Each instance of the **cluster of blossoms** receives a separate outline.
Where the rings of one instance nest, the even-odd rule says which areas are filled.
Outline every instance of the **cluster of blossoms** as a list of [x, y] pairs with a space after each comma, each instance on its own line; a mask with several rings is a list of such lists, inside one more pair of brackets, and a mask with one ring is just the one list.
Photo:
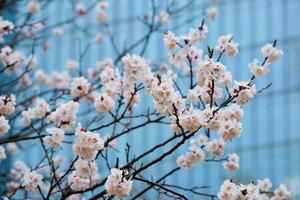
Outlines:
[[121, 170], [115, 168], [111, 169], [111, 173], [108, 177], [105, 183], [105, 187], [108, 194], [115, 195], [116, 195], [120, 198], [122, 198], [128, 195], [132, 189], [132, 181], [129, 179], [125, 177], [129, 174], [127, 174], [127, 171]]
[[42, 21], [38, 21], [38, 22], [29, 25], [24, 27], [23, 29], [22, 27], [22, 30], [26, 37], [33, 37], [35, 36], [44, 29], [45, 25], [46, 24]]
[[287, 190], [286, 185], [285, 187], [282, 183], [273, 193], [269, 191], [272, 186], [272, 183], [268, 180], [270, 179], [266, 179], [262, 180], [259, 180], [257, 185], [253, 183], [250, 183], [246, 185], [238, 185], [228, 180], [224, 181], [222, 185], [218, 194], [218, 198], [221, 200], [231, 200], [236, 199], [251, 200], [255, 199], [272, 200], [291, 200], [292, 198], [291, 192]]
[[228, 56], [233, 57], [238, 53], [238, 44], [233, 42], [233, 36], [231, 34], [227, 34], [227, 35], [220, 36], [218, 40], [218, 45], [216, 46], [216, 50], [221, 53], [226, 53]]
[[199, 42], [203, 41], [207, 36], [208, 32], [208, 28], [206, 24], [204, 24], [202, 20], [202, 23], [198, 26], [197, 30], [192, 28], [190, 29], [188, 34], [180, 37], [184, 40], [183, 44], [180, 44], [180, 38], [176, 36], [171, 32], [169, 31], [165, 34], [164, 41], [165, 45], [168, 49], [172, 51], [172, 53], [169, 53], [168, 58], [169, 56], [169, 62], [177, 68], [180, 69], [186, 73], [190, 73], [190, 66], [192, 63], [197, 64], [201, 63], [202, 57], [202, 50], [198, 49], [196, 46]]
[[205, 152], [197, 145], [191, 145], [188, 152], [185, 154], [180, 155], [177, 159], [177, 163], [179, 167], [186, 169], [190, 168], [196, 163], [205, 159]]
[[[226, 66], [219, 61], [223, 53], [233, 57], [238, 53], [238, 44], [234, 42], [231, 34], [220, 36], [216, 49], [220, 56], [215, 61], [213, 57], [213, 50], [208, 47], [208, 55], [202, 57], [202, 51], [195, 46], [205, 38], [208, 32], [207, 26], [202, 22], [199, 26], [199, 30], [191, 29], [189, 33], [181, 37], [183, 44], [180, 44], [180, 38], [175, 36], [172, 32], [167, 32], [164, 39], [165, 45], [172, 52], [169, 56], [171, 64], [177, 68], [189, 74], [193, 73], [193, 65], [197, 66], [194, 70], [196, 77], [197, 83], [193, 84], [192, 79], [186, 98], [182, 98], [173, 88], [173, 83], [174, 79], [169, 78], [166, 82], [159, 76], [156, 82], [150, 90], [155, 105], [160, 114], [171, 115], [171, 122], [170, 127], [172, 131], [185, 134], [187, 132], [194, 133], [203, 128], [217, 132], [217, 138], [201, 136], [192, 142], [188, 152], [179, 156], [176, 163], [182, 168], [190, 168], [197, 162], [205, 159], [205, 150], [214, 156], [219, 156], [223, 154], [225, 150], [225, 143], [241, 135], [243, 112], [241, 106], [245, 104], [257, 94], [257, 90], [252, 80], [250, 81], [234, 81], [234, 85], [230, 87], [232, 80], [232, 76], [231, 72], [226, 70]], [[271, 63], [276, 60], [282, 55], [282, 51], [267, 43], [262, 49], [263, 54], [265, 57], [265, 63]], [[239, 168], [239, 157], [235, 154], [229, 154], [223, 163], [224, 168], [228, 170], [234, 170]], [[172, 97], [183, 102], [186, 100], [193, 102], [202, 102], [204, 107], [202, 110], [193, 106], [186, 107], [185, 103], [177, 108], [172, 101]], [[224, 97], [223, 91], [225, 86], [226, 88], [229, 100], [234, 99], [234, 103], [220, 107], [213, 104]], [[162, 105], [166, 112], [162, 112], [158, 105]], [[160, 91], [160, 85], [164, 86]], [[272, 57], [271, 61], [267, 62]]]
[[98, 93], [100, 94], [96, 94], [94, 100], [94, 105], [97, 111], [101, 113], [105, 113], [113, 110], [115, 106], [115, 103], [113, 98], [106, 93]]
[[76, 114], [80, 103], [72, 101], [68, 101], [68, 102], [61, 104], [53, 113], [52, 111], [48, 117], [48, 120], [52, 122], [58, 127], [66, 128], [70, 128], [72, 126], [76, 123]]
[[114, 66], [113, 60], [110, 58], [104, 58], [103, 60], [97, 63], [97, 67], [100, 71], [100, 75], [99, 73], [101, 83], [103, 87], [102, 90], [102, 91], [106, 93], [113, 98], [115, 97], [118, 92], [120, 92], [122, 86], [121, 83], [121, 75], [117, 67], [116, 69]]
[[83, 77], [77, 77], [72, 79], [74, 80], [71, 83], [71, 94], [73, 98], [77, 98], [88, 94], [90, 89], [90, 85], [91, 85], [88, 81], [88, 80]]
[[31, 171], [33, 172], [27, 172], [25, 173], [23, 178], [23, 182], [22, 186], [26, 189], [25, 190], [29, 191], [37, 189], [37, 187], [38, 187], [42, 186], [43, 182], [42, 179], [43, 181], [43, 176], [39, 174], [35, 171]]
[[84, 129], [79, 125], [75, 132], [76, 138], [75, 142], [73, 146], [73, 151], [76, 155], [80, 157], [75, 163], [74, 166], [75, 170], [68, 176], [68, 183], [72, 190], [83, 190], [97, 183], [99, 176], [98, 169], [94, 160], [97, 156], [98, 152], [104, 148], [104, 140], [96, 134], [91, 132]]
[[76, 134], [76, 140], [73, 146], [73, 150], [75, 154], [81, 157], [90, 161], [94, 160], [96, 158], [98, 151], [99, 151], [104, 148], [104, 140], [98, 136], [98, 134], [93, 133], [89, 131], [84, 130], [83, 128], [79, 126], [76, 130], [75, 136]]
[[97, 4], [95, 9], [96, 13], [96, 17], [98, 21], [102, 23], [106, 23], [108, 19], [108, 15], [107, 10], [109, 7], [109, 3], [106, 1], [102, 1], [98, 3]]
[[[195, 131], [202, 127], [217, 131], [219, 138], [213, 139], [209, 141], [208, 137], [201, 135], [196, 140], [192, 140], [193, 142], [192, 149], [195, 149], [195, 146], [197, 143], [198, 147], [204, 148], [214, 156], [218, 156], [222, 155], [225, 149], [225, 141], [229, 141], [238, 136], [239, 136], [242, 130], [241, 126], [241, 122], [243, 115], [243, 110], [236, 104], [231, 104], [230, 106], [220, 109], [217, 113], [213, 114], [214, 108], [207, 107], [203, 110], [198, 110], [190, 108], [178, 116], [180, 126], [186, 131], [194, 132]], [[229, 157], [228, 162], [223, 166], [227, 169], [238, 168], [238, 159], [234, 154]], [[174, 131], [180, 131], [175, 117], [173, 117], [173, 121], [171, 123], [171, 129]]]
[[139, 94], [135, 89], [135, 88], [137, 81], [141, 81], [146, 83], [149, 75], [152, 77], [151, 69], [149, 65], [148, 61], [137, 55], [127, 55], [121, 58], [124, 66], [123, 81], [123, 86], [125, 101], [126, 103], [130, 103], [130, 107], [131, 107], [139, 102]]
[[11, 95], [4, 95], [0, 96], [0, 114], [4, 115], [8, 115], [12, 114], [15, 110], [16, 103], [16, 99], [14, 94], [9, 94]]
[[68, 73], [64, 71], [62, 72], [53, 71], [51, 74], [49, 79], [48, 80], [47, 78], [45, 83], [49, 85], [51, 87], [57, 89], [68, 89], [70, 84], [70, 79], [71, 79]]
[[11, 22], [7, 20], [4, 20], [1, 16], [0, 18], [0, 43], [3, 43], [4, 41], [3, 36], [11, 33], [14, 29], [14, 24]]
[[46, 129], [46, 132], [50, 134], [50, 135], [45, 136], [43, 139], [45, 142], [53, 148], [57, 148], [60, 147], [62, 142], [64, 138], [64, 130], [61, 130], [63, 129], [52, 127], [54, 128], [50, 128]]
[[93, 72], [96, 75], [100, 74], [99, 75], [102, 86], [102, 90], [101, 93], [95, 93], [93, 94], [94, 98], [94, 105], [97, 111], [101, 113], [105, 113], [113, 110], [115, 106], [114, 98], [115, 98], [117, 93], [121, 91], [121, 76], [119, 70], [116, 68], [114, 68], [113, 60], [109, 58], [106, 58], [101, 61], [97, 63], [97, 70]]
[[11, 169], [10, 172], [9, 176], [11, 177], [11, 181], [9, 181], [6, 185], [9, 193], [13, 193], [14, 192], [19, 188], [21, 184], [20, 183], [25, 174], [29, 172], [29, 169], [25, 163], [19, 160], [18, 160], [14, 162], [14, 168]]
[[229, 154], [227, 159], [224, 163], [223, 161], [223, 165], [224, 169], [229, 170], [235, 170], [239, 168], [239, 158], [237, 154], [235, 153], [231, 154]]
[[174, 106], [179, 114], [180, 113], [184, 110], [185, 106], [185, 102], [178, 91], [175, 91], [173, 87], [173, 78], [168, 75], [161, 76], [157, 75], [159, 76], [154, 77], [152, 82], [151, 83], [148, 88], [149, 94], [152, 96], [154, 104], [156, 108], [157, 112], [158, 112], [162, 115], [171, 115], [175, 113]]
[[35, 107], [29, 109], [22, 112], [22, 117], [23, 115], [22, 121], [24, 124], [25, 125], [30, 125], [32, 120], [36, 119], [40, 119], [46, 116], [47, 113], [50, 112], [50, 107], [48, 103], [44, 99], [38, 98], [36, 98], [34, 104], [35, 102]]
[[[4, 95], [0, 96], [0, 137], [4, 135], [9, 131], [11, 127], [10, 128], [9, 122], [4, 115], [11, 115], [15, 110], [16, 103], [16, 99], [14, 95], [12, 94], [8, 94], [10, 95]], [[4, 149], [4, 147], [0, 145], [0, 161], [6, 159], [5, 147]]]
[[5, 68], [5, 72], [11, 73], [14, 72], [19, 69], [21, 65], [25, 59], [25, 57], [22, 53], [17, 51], [13, 51], [11, 47], [7, 46], [1, 48], [0, 56], [0, 60], [1, 62]]
[[7, 133], [10, 128], [10, 126], [8, 122], [4, 116], [0, 116], [0, 136], [5, 135], [3, 134]]
[[267, 44], [262, 47], [261, 50], [262, 54], [265, 58], [265, 59], [264, 63], [260, 64], [259, 63], [257, 59], [255, 59], [248, 65], [250, 70], [253, 75], [258, 77], [261, 76], [265, 75], [270, 71], [269, 66], [271, 64], [272, 64], [277, 61], [279, 57], [283, 55], [283, 54], [282, 50], [275, 48], [274, 44], [267, 43]]
[[68, 176], [68, 183], [70, 186], [72, 190], [82, 190], [86, 189], [96, 183], [99, 178], [98, 169], [95, 163], [94, 162], [82, 159], [78, 159], [75, 163], [74, 166], [75, 170]]

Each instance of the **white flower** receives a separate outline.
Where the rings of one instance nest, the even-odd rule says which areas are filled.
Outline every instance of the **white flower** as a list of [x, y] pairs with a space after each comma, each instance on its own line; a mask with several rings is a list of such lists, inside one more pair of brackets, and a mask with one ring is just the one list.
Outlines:
[[268, 72], [269, 74], [270, 69], [268, 68], [268, 64], [261, 65], [259, 64], [257, 59], [255, 59], [247, 66], [249, 67], [252, 74], [256, 76], [262, 76], [267, 74]]
[[195, 164], [200, 161], [201, 161], [205, 159], [205, 153], [201, 148], [197, 147], [190, 147], [190, 151], [185, 154], [181, 155], [177, 158], [177, 165], [182, 168], [186, 169], [190, 168]]
[[119, 71], [117, 68], [107, 67], [100, 73], [101, 84], [103, 85], [103, 92], [108, 93], [106, 94], [113, 98], [114, 98], [117, 93], [120, 92], [121, 88], [121, 76]]
[[269, 178], [266, 178], [262, 180], [258, 180], [257, 184], [260, 190], [264, 192], [268, 192], [272, 187], [272, 184]]
[[37, 1], [30, 1], [27, 5], [27, 10], [28, 12], [34, 14], [32, 13], [36, 13], [40, 11], [40, 3]]
[[132, 189], [132, 181], [125, 178], [125, 177], [127, 174], [127, 172], [114, 168], [112, 170], [111, 168], [111, 173], [108, 177], [105, 183], [105, 187], [108, 194], [113, 195], [117, 195], [118, 197], [119, 198], [127, 197]]
[[5, 159], [6, 159], [5, 147], [4, 149], [4, 147], [0, 145], [0, 162]]
[[223, 85], [228, 86], [232, 81], [232, 73], [229, 71], [225, 71], [227, 72], [222, 73], [219, 78], [219, 81], [218, 82]]
[[21, 53], [17, 51], [13, 51], [9, 46], [4, 46], [6, 47], [1, 48], [0, 56], [0, 60], [5, 68], [5, 72], [10, 73], [12, 73], [18, 70], [20, 67], [22, 63], [25, 59], [24, 55]]
[[233, 120], [229, 120], [225, 121], [222, 122], [220, 127], [218, 131], [218, 134], [226, 141], [231, 140], [235, 137], [239, 136], [242, 131], [242, 126], [241, 122], [239, 122], [234, 119]]
[[149, 68], [149, 64], [146, 60], [141, 57], [137, 55], [127, 55], [122, 57], [122, 61], [124, 66], [124, 76], [126, 80], [127, 81], [133, 83], [138, 80], [143, 80], [144, 77], [146, 72], [148, 72]]
[[232, 91], [233, 95], [237, 95], [236, 99], [236, 103], [239, 105], [243, 105], [247, 103], [250, 99], [254, 98], [257, 92], [256, 88], [254, 84], [249, 84], [249, 82], [241, 81], [242, 82], [234, 81], [235, 84], [233, 89]]
[[218, 11], [216, 7], [210, 7], [206, 9], [206, 13], [210, 19], [214, 20], [215, 19], [218, 17]]
[[160, 23], [164, 25], [169, 23], [170, 19], [168, 18], [170, 18], [169, 13], [165, 11], [161, 11], [156, 17], [157, 21]]
[[36, 104], [35, 107], [29, 109], [22, 112], [22, 117], [23, 115], [22, 121], [24, 124], [25, 125], [30, 125], [31, 121], [31, 120], [36, 119], [40, 119], [46, 116], [46, 114], [50, 111], [50, 107], [49, 104], [43, 99], [39, 98], [37, 100], [36, 98], [34, 103]]
[[24, 176], [25, 173], [29, 172], [29, 169], [25, 163], [19, 160], [16, 160], [14, 163], [14, 169], [13, 167], [10, 171], [10, 178], [11, 176], [12, 180], [17, 181], [21, 180]]
[[79, 62], [75, 60], [68, 60], [66, 63], [66, 68], [70, 71], [74, 71], [78, 69], [79, 67]]
[[97, 33], [94, 38], [94, 40], [96, 44], [100, 44], [103, 40], [104, 38], [104, 34], [101, 33]]
[[167, 48], [171, 50], [175, 50], [178, 46], [179, 38], [175, 36], [172, 32], [168, 31], [169, 32], [165, 33], [164, 38], [164, 43]]
[[209, 139], [206, 135], [201, 135], [196, 138], [191, 139], [190, 141], [191, 147], [196, 146], [201, 147], [202, 145], [206, 145]]
[[106, 10], [109, 8], [109, 3], [106, 1], [101, 1], [97, 3], [96, 8], [96, 9], [101, 10], [101, 9]]
[[186, 131], [188, 131], [192, 132], [197, 130], [202, 126], [203, 126], [205, 122], [202, 117], [200, 113], [202, 112], [199, 110], [191, 110], [191, 111], [181, 115], [179, 115], [179, 123], [183, 128]]
[[221, 110], [224, 112], [222, 112], [222, 116], [224, 119], [225, 120], [233, 120], [233, 119], [239, 122], [242, 120], [244, 113], [244, 112], [241, 107], [237, 104], [234, 103], [229, 106]]
[[[6, 183], [7, 192], [8, 194], [12, 194], [16, 192], [20, 187], [20, 183], [14, 181], [10, 181]], [[2, 200], [9, 200], [8, 198], [6, 199], [5, 198]]]
[[104, 141], [96, 134], [89, 131], [86, 131], [80, 127], [79, 126], [76, 130], [76, 138], [75, 142], [73, 146], [73, 150], [75, 154], [81, 157], [90, 161], [94, 160], [98, 152], [104, 148]]
[[238, 44], [236, 43], [231, 42], [227, 44], [225, 48], [225, 53], [226, 51], [227, 55], [232, 57], [236, 56], [236, 55], [238, 52]]
[[216, 47], [217, 51], [222, 52], [224, 52], [226, 48], [227, 45], [231, 42], [232, 38], [232, 34], [226, 34], [228, 35], [223, 35], [218, 38], [218, 45]]
[[53, 35], [56, 37], [61, 37], [63, 35], [64, 31], [62, 28], [54, 28], [52, 31]]
[[[114, 149], [117, 149], [118, 145], [117, 146], [117, 141], [118, 140], [115, 139], [111, 140], [109, 143], [108, 141], [108, 146]], [[106, 136], [105, 135], [103, 139], [105, 143], [106, 142], [110, 139], [110, 138], [111, 137], [107, 135]]]
[[267, 58], [267, 63], [275, 63], [278, 59], [280, 57], [283, 55], [283, 51], [279, 49], [276, 49], [272, 44], [268, 43], [264, 45], [261, 49], [261, 51], [264, 57]]
[[0, 136], [5, 135], [3, 134], [7, 133], [10, 128], [10, 126], [8, 122], [8, 120], [6, 120], [4, 116], [0, 116]]
[[282, 184], [280, 184], [280, 186], [274, 191], [275, 197], [276, 200], [292, 200], [292, 196], [291, 192], [287, 190], [286, 186]]
[[88, 93], [90, 89], [90, 85], [91, 85], [88, 81], [87, 79], [86, 79], [82, 76], [80, 77], [73, 78], [73, 81], [71, 83], [71, 93], [73, 98], [75, 98], [83, 96], [87, 94], [88, 94]]
[[77, 176], [81, 178], [89, 178], [96, 174], [98, 169], [95, 163], [87, 160], [79, 159], [75, 162], [74, 166], [75, 170]]
[[237, 154], [233, 153], [234, 154], [229, 154], [227, 159], [224, 163], [223, 161], [223, 165], [224, 169], [229, 170], [235, 170], [239, 168], [239, 158]]
[[82, 178], [77, 175], [75, 171], [71, 173], [68, 177], [68, 184], [69, 184], [71, 189], [77, 191], [81, 191], [87, 189], [89, 186], [90, 188], [90, 180], [86, 178]]
[[97, 68], [102, 69], [100, 68], [112, 67], [114, 66], [114, 62], [111, 58], [107, 57], [105, 59], [104, 57], [101, 61], [97, 62]]
[[55, 71], [51, 73], [50, 78], [47, 83], [53, 88], [58, 89], [68, 89], [69, 85], [70, 77], [66, 71], [60, 72]]
[[10, 95], [6, 95], [0, 96], [0, 114], [8, 115], [12, 114], [15, 111], [16, 99], [14, 94], [8, 94]]
[[34, 114], [35, 118], [40, 118], [44, 117], [47, 113], [48, 112], [50, 111], [50, 107], [49, 104], [43, 99], [39, 98], [35, 100], [35, 104], [36, 104], [34, 108]]
[[80, 103], [72, 101], [68, 101], [68, 102], [60, 104], [60, 106], [53, 112], [49, 115], [48, 119], [53, 122], [56, 126], [64, 128], [68, 128], [75, 124], [76, 120], [76, 114]]
[[108, 10], [109, 4], [107, 1], [100, 1], [102, 2], [98, 2], [96, 5], [95, 12], [96, 10], [96, 17], [98, 21], [102, 23], [106, 23], [108, 19], [107, 8]]
[[13, 143], [8, 143], [6, 147], [9, 154], [14, 154], [18, 149], [18, 147], [16, 143], [12, 142]]
[[38, 186], [41, 187], [43, 183], [42, 180], [43, 180], [43, 176], [39, 174], [35, 171], [31, 171], [33, 172], [27, 172], [24, 174], [22, 186], [26, 189], [24, 190], [31, 191], [35, 190]]
[[62, 142], [64, 138], [64, 130], [60, 129], [61, 128], [57, 128], [53, 127], [55, 128], [48, 128], [47, 127], [46, 132], [50, 134], [50, 135], [44, 137], [43, 140], [49, 145], [54, 148], [56, 148], [60, 147]]
[[208, 142], [206, 146], [206, 150], [208, 151], [215, 156], [219, 156], [219, 155], [223, 154], [223, 153], [225, 149], [225, 143], [223, 139], [221, 138], [217, 138], [219, 139], [214, 139]]
[[42, 69], [39, 69], [35, 71], [35, 80], [39, 83], [46, 83], [48, 80], [48, 78], [45, 73]]
[[40, 31], [44, 29], [45, 25], [44, 21], [39, 21], [29, 26], [24, 28], [23, 30], [24, 34], [28, 37], [33, 37], [37, 35]]
[[36, 67], [37, 65], [37, 59], [35, 55], [31, 55], [29, 56], [28, 56], [26, 65], [31, 68], [31, 69]]
[[207, 36], [208, 32], [208, 28], [206, 24], [202, 24], [204, 25], [200, 25], [198, 29], [194, 29], [194, 28], [189, 29], [188, 38], [193, 44], [199, 43], [200, 42], [204, 40]]
[[3, 18], [1, 16], [0, 19], [0, 33], [1, 37], [3, 35], [10, 34], [14, 29], [14, 24], [10, 21], [1, 19]]
[[20, 79], [20, 83], [19, 81], [20, 86], [24, 88], [29, 86], [33, 83], [32, 82], [31, 78], [28, 73], [24, 74]]
[[78, 3], [77, 5], [76, 3], [75, 10], [76, 14], [80, 16], [82, 16], [86, 14], [87, 13], [87, 9], [85, 5], [80, 3]]
[[176, 108], [178, 113], [182, 113], [185, 107], [185, 103], [184, 100], [177, 91], [174, 91], [174, 89], [172, 85], [172, 80], [171, 78], [167, 76], [161, 76], [163, 77], [158, 76], [160, 77], [156, 77], [148, 87], [149, 94], [153, 97], [153, 101], [158, 112], [162, 115], [167, 115], [174, 114], [175, 110], [174, 111], [173, 104]]
[[94, 104], [95, 107], [98, 112], [105, 113], [113, 110], [115, 105], [114, 99], [108, 95], [106, 94], [108, 93], [101, 93], [97, 95], [95, 99]]
[[225, 72], [226, 68], [226, 66], [225, 66], [220, 62], [214, 62], [212, 67], [211, 71], [215, 76], [219, 76]]

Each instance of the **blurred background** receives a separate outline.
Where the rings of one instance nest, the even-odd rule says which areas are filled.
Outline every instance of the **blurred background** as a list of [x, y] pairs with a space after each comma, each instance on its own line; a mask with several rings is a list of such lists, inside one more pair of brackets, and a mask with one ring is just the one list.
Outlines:
[[[251, 76], [247, 65], [255, 58], [262, 60], [260, 49], [266, 42], [270, 42], [274, 39], [278, 39], [278, 47], [284, 51], [284, 55], [277, 64], [273, 65], [269, 75], [258, 80], [257, 87], [261, 88], [270, 82], [274, 83], [271, 88], [259, 95], [255, 99], [245, 106], [245, 115], [242, 136], [228, 143], [226, 147], [226, 153], [236, 152], [240, 157], [240, 169], [233, 172], [225, 171], [220, 163], [200, 163], [188, 170], [183, 171], [168, 179], [168, 183], [186, 187], [199, 186], [212, 186], [206, 191], [215, 193], [225, 179], [231, 178], [245, 182], [253, 181], [269, 177], [275, 186], [282, 182], [290, 186], [297, 197], [294, 199], [299, 199], [300, 175], [300, 122], [299, 118], [300, 108], [300, 61], [299, 57], [300, 49], [300, 29], [298, 25], [300, 18], [300, 0], [221, 0], [216, 5], [219, 14], [216, 20], [206, 19], [210, 32], [208, 38], [203, 45], [215, 46], [220, 35], [232, 33], [235, 41], [239, 43], [240, 53], [234, 58], [223, 57], [222, 61], [233, 73], [234, 80], [247, 80]], [[42, 42], [52, 45], [47, 53], [37, 50], [38, 67], [42, 68], [49, 73], [55, 70], [59, 71], [63, 70], [67, 60], [72, 59], [78, 60], [80, 52], [93, 40], [93, 35], [103, 29], [95, 19], [93, 11], [85, 17], [76, 21], [75, 23], [62, 26], [64, 33], [61, 38], [47, 37]], [[144, 36], [147, 31], [144, 24], [138, 19], [141, 15], [149, 14], [151, 5], [149, 0], [109, 0], [110, 5], [108, 23], [114, 35], [116, 45], [122, 47], [130, 44]], [[121, 151], [117, 156], [121, 156], [127, 142], [131, 144], [135, 153], [139, 154], [170, 135], [170, 131], [168, 125], [150, 125], [117, 141]], [[172, 17], [165, 30], [172, 29], [178, 35], [186, 33], [191, 26], [196, 27], [204, 17], [206, 8], [212, 5], [209, 0], [196, 0], [185, 10]], [[66, 0], [62, 1], [51, 1], [45, 12], [40, 13], [36, 18], [44, 18], [50, 26], [69, 19], [73, 12], [72, 1]], [[97, 61], [105, 57], [116, 57], [109, 40], [105, 39], [100, 45], [92, 44], [88, 52], [82, 61], [84, 68], [95, 67]], [[163, 45], [163, 32], [158, 32], [151, 37], [144, 57], [154, 62], [167, 61], [167, 52]], [[176, 158], [188, 149], [188, 143], [173, 155], [146, 173], [145, 176], [159, 177], [176, 166]], [[36, 148], [31, 148], [30, 156], [19, 154], [19, 156], [28, 162], [37, 160], [38, 154]], [[145, 106], [152, 106], [152, 101], [147, 96], [143, 96], [141, 105], [134, 109], [142, 112]], [[163, 9], [167, 4], [168, 0], [157, 0], [158, 9]], [[174, 0], [178, 6], [186, 4], [189, 0]], [[142, 47], [140, 46], [134, 49], [131, 53], [139, 53]], [[65, 151], [66, 156], [74, 157], [70, 151]], [[79, 2], [89, 5], [89, 0]], [[155, 154], [163, 153], [163, 148]], [[108, 129], [105, 134], [110, 134]]]

